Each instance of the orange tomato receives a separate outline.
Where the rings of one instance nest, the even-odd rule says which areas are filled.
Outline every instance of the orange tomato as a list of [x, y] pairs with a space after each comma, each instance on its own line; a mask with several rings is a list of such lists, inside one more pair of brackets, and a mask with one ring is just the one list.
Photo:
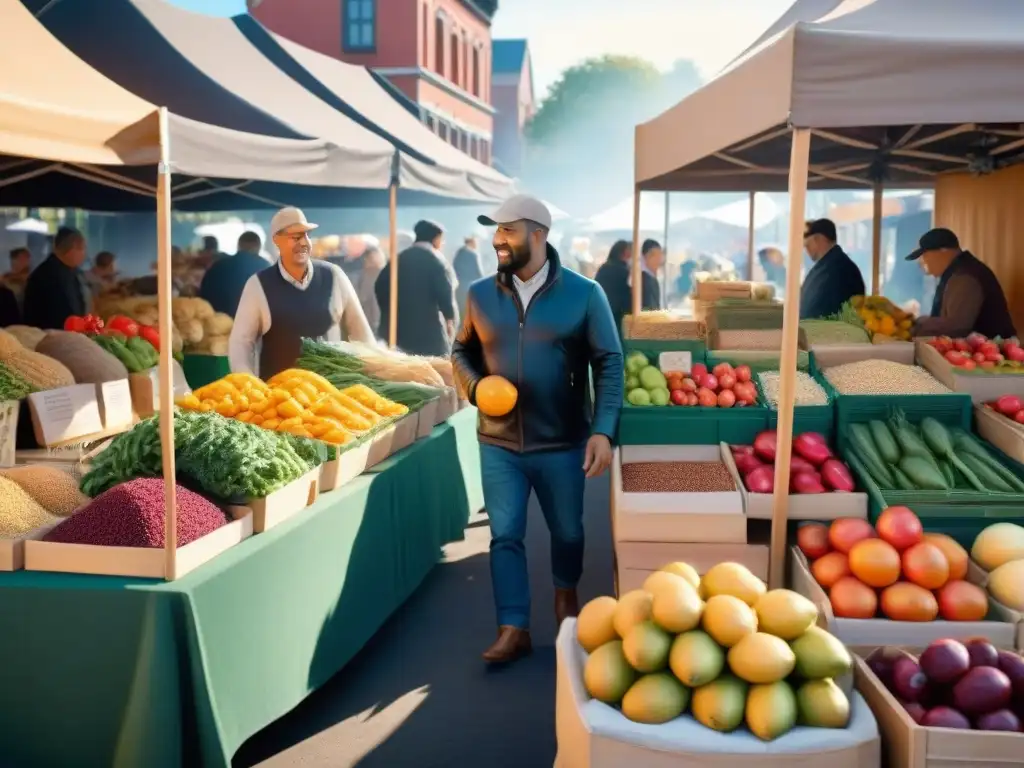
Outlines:
[[851, 573], [847, 556], [839, 552], [830, 552], [814, 561], [811, 567], [811, 572], [818, 584], [827, 589], [831, 587], [838, 581]]
[[867, 619], [873, 618], [877, 613], [878, 599], [875, 591], [851, 575], [838, 580], [829, 591], [829, 597], [833, 612], [836, 617], [848, 618]]
[[938, 614], [938, 604], [934, 595], [923, 587], [907, 582], [898, 582], [883, 590], [880, 601], [882, 613], [891, 620], [914, 622], [926, 622], [934, 620]]
[[870, 587], [883, 588], [895, 583], [900, 578], [901, 566], [900, 555], [894, 546], [880, 539], [863, 539], [855, 544], [848, 555], [851, 573]]
[[829, 532], [829, 540], [833, 549], [843, 553], [848, 553], [856, 543], [864, 539], [875, 537], [875, 532], [870, 523], [863, 519], [855, 518], [838, 518], [831, 524]]
[[506, 415], [514, 408], [517, 401], [518, 394], [514, 385], [505, 378], [495, 375], [489, 375], [481, 379], [476, 386], [475, 395], [476, 405], [485, 415], [493, 417], [501, 417]]
[[949, 581], [956, 581], [965, 579], [968, 572], [969, 556], [966, 550], [954, 539], [946, 534], [934, 533], [925, 533], [924, 540], [940, 549], [946, 557], [949, 564]]
[[797, 545], [806, 557], [812, 561], [823, 556], [829, 552], [828, 529], [825, 525], [818, 523], [809, 523], [800, 526], [797, 531]]
[[987, 593], [978, 586], [962, 580], [950, 580], [937, 593], [939, 611], [943, 619], [950, 621], [982, 621], [987, 616], [989, 607]]
[[911, 582], [929, 590], [934, 590], [940, 588], [949, 580], [950, 572], [949, 562], [941, 549], [935, 545], [927, 542], [921, 542], [904, 551], [902, 555], [902, 566], [907, 579]]
[[923, 528], [920, 520], [915, 513], [906, 507], [894, 506], [886, 509], [882, 512], [875, 524], [879, 537], [893, 546], [897, 551], [902, 551], [922, 541]]

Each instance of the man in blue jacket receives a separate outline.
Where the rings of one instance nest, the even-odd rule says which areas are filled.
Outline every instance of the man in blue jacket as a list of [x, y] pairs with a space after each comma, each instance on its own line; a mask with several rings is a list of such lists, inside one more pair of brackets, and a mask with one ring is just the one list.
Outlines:
[[836, 225], [830, 219], [820, 219], [806, 223], [804, 239], [805, 249], [814, 264], [803, 280], [800, 299], [800, 319], [815, 319], [828, 317], [839, 312], [842, 305], [853, 297], [865, 294], [865, 285], [860, 269], [837, 243]]
[[[476, 384], [486, 375], [501, 375], [519, 390], [516, 405], [508, 415], [497, 418], [480, 413], [478, 423], [484, 496], [491, 529], [491, 573], [499, 627], [497, 639], [482, 656], [489, 663], [509, 663], [530, 652], [530, 595], [524, 543], [529, 493], [535, 491], [550, 532], [556, 618], [559, 622], [579, 612], [576, 587], [582, 572], [584, 544], [583, 513], [585, 479], [602, 474], [610, 465], [623, 389], [623, 362], [619, 337], [606, 296], [599, 284], [561, 266], [557, 251], [547, 242], [552, 216], [542, 201], [516, 194], [489, 216], [478, 217], [481, 224], [497, 227], [493, 242], [499, 263], [497, 275], [474, 282], [469, 288], [465, 316], [451, 353], [455, 373], [470, 402], [475, 404]], [[596, 404], [591, 406], [589, 374], [592, 367]]]

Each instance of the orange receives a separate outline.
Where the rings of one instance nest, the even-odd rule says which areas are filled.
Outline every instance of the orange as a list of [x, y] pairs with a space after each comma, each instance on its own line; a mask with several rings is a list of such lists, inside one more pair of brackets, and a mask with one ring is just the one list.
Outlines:
[[874, 618], [877, 612], [878, 600], [874, 590], [850, 575], [837, 581], [832, 587], [829, 593], [829, 597], [833, 612], [836, 617], [846, 618], [867, 619]]
[[938, 615], [939, 609], [938, 603], [933, 593], [915, 584], [904, 582], [898, 582], [883, 590], [880, 601], [882, 613], [890, 619], [896, 621], [926, 622], [935, 620]]
[[849, 564], [852, 574], [870, 587], [881, 588], [887, 587], [899, 580], [901, 569], [901, 558], [895, 547], [881, 539], [872, 538], [859, 541], [851, 549], [849, 555]]
[[921, 542], [904, 551], [902, 557], [903, 570], [908, 580], [913, 583], [928, 590], [935, 590], [940, 588], [949, 580], [950, 574], [949, 562], [942, 550], [934, 544], [927, 542]]
[[823, 587], [827, 589], [831, 587], [842, 578], [851, 575], [847, 556], [839, 552], [830, 552], [814, 561], [811, 565], [811, 572], [817, 582]]
[[934, 533], [925, 533], [924, 541], [934, 545], [943, 552], [949, 563], [949, 581], [965, 580], [968, 574], [969, 556], [966, 550], [955, 540], [946, 534]]
[[475, 395], [476, 405], [485, 415], [493, 417], [501, 417], [507, 415], [516, 405], [518, 393], [514, 385], [503, 377], [496, 375], [490, 375], [481, 379], [476, 386]]

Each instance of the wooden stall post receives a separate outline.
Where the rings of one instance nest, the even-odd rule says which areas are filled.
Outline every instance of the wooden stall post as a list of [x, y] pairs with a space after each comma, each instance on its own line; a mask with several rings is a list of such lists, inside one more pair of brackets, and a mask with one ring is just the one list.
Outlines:
[[634, 188], [634, 218], [631, 257], [632, 308], [632, 315], [635, 319], [640, 314], [642, 306], [642, 275], [640, 257], [640, 207], [641, 193], [639, 185]]
[[807, 191], [811, 134], [809, 129], [793, 129], [789, 179], [790, 207], [783, 336], [780, 360], [780, 378], [777, 435], [777, 456], [775, 470], [769, 572], [769, 589], [784, 587], [788, 508], [790, 461], [793, 440], [794, 408], [796, 380], [800, 293], [805, 208]]
[[398, 299], [398, 246], [397, 223], [397, 195], [398, 187], [397, 180], [392, 180], [389, 190], [389, 237], [390, 269], [389, 294], [390, 298], [388, 310], [389, 314], [389, 332], [388, 344], [393, 350], [397, 345]]
[[748, 228], [747, 269], [747, 279], [752, 282], [754, 278], [755, 250], [755, 192], [750, 190], [749, 195]]
[[158, 306], [160, 339], [158, 378], [159, 404], [159, 420], [164, 486], [165, 512], [165, 578], [172, 581], [176, 578], [177, 537], [176, 532], [176, 503], [174, 431], [174, 391], [172, 353], [172, 286], [171, 243], [171, 174], [169, 144], [168, 115], [166, 108], [161, 107], [158, 112], [160, 154], [156, 193], [156, 207], [158, 250]]
[[881, 181], [876, 181], [873, 188], [872, 238], [872, 294], [879, 295], [881, 291], [881, 245], [883, 198], [883, 186]]
[[660, 288], [660, 306], [663, 310], [667, 308], [667, 297], [669, 240], [670, 224], [670, 192], [665, 192], [664, 209], [663, 259], [662, 270], [662, 278]]

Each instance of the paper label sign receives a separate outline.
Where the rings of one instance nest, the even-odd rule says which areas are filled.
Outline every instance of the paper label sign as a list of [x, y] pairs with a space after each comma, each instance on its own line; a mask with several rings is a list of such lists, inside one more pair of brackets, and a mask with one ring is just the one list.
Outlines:
[[692, 353], [689, 351], [674, 351], [672, 352], [663, 352], [659, 354], [659, 370], [665, 373], [676, 371], [687, 373], [691, 372], [692, 362]]
[[46, 446], [73, 440], [102, 431], [102, 425], [96, 387], [91, 384], [83, 384], [29, 394], [29, 403], [38, 422], [42, 436], [42, 441]]
[[132, 397], [128, 379], [122, 379], [113, 381], [105, 382], [99, 385], [103, 408], [103, 427], [108, 430], [132, 425], [133, 420]]

